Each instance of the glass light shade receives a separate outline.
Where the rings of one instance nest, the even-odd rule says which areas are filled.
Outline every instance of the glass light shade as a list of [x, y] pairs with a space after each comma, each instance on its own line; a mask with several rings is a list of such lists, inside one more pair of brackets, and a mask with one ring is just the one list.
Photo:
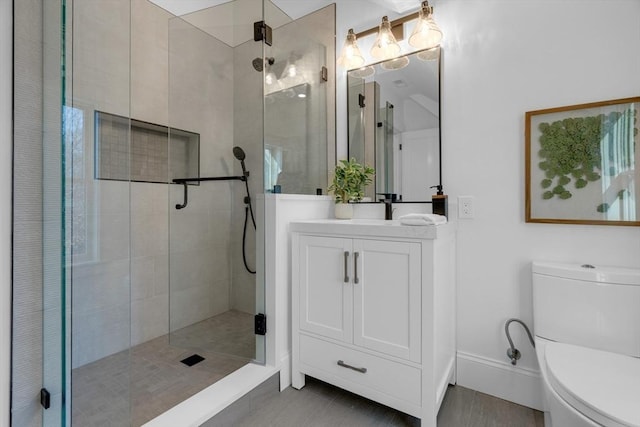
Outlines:
[[418, 59], [422, 60], [423, 61], [428, 61], [437, 60], [439, 56], [439, 48], [432, 48], [430, 49], [418, 52], [417, 55]]
[[407, 56], [404, 56], [389, 60], [380, 64], [381, 67], [386, 70], [398, 70], [403, 68], [409, 65], [409, 59]]
[[432, 14], [433, 9], [424, 2], [419, 14], [418, 21], [408, 41], [411, 46], [420, 49], [427, 49], [435, 47], [440, 44], [442, 37], [442, 32], [433, 19]]
[[387, 16], [383, 16], [379, 29], [378, 34], [371, 50], [371, 55], [375, 58], [381, 60], [393, 58], [399, 55], [401, 51], [401, 47], [398, 44], [391, 30], [391, 26]]
[[355, 76], [355, 77], [364, 78], [369, 77], [375, 74], [375, 70], [373, 66], [367, 66], [352, 70], [349, 74]]
[[348, 34], [343, 47], [341, 54], [337, 61], [338, 64], [348, 69], [358, 68], [364, 66], [365, 60], [357, 44], [356, 40], [356, 36], [353, 29], [349, 29]]

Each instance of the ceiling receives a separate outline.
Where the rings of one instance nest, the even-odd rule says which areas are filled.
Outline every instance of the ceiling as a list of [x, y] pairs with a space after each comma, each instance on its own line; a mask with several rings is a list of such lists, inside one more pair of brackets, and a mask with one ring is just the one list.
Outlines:
[[[271, 0], [272, 3], [279, 8], [292, 19], [296, 19], [335, 2], [339, 8], [344, 9], [349, 16], [358, 16], [363, 10], [362, 6], [367, 4], [375, 3], [381, 8], [400, 14], [417, 9], [419, 0], [308, 0]], [[149, 0], [175, 15], [180, 16], [223, 4], [228, 3], [233, 3], [233, 0]]]

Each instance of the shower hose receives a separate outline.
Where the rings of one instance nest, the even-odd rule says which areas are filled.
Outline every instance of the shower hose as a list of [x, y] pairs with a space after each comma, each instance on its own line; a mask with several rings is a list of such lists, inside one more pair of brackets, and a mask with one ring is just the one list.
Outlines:
[[249, 214], [250, 214], [253, 225], [254, 230], [256, 230], [256, 224], [252, 207], [252, 205], [247, 182], [245, 178], [245, 182], [247, 195], [245, 199], [245, 214], [243, 230], [242, 247], [242, 252], [244, 265], [246, 270], [251, 274], [256, 274], [256, 271], [251, 269], [248, 265], [246, 255], [246, 243], [247, 227]]

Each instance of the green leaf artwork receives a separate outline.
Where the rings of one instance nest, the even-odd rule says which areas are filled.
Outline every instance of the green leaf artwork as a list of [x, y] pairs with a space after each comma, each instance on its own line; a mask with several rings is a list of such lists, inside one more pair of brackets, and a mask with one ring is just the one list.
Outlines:
[[[545, 122], [538, 124], [541, 135], [539, 139], [540, 147], [538, 154], [541, 160], [537, 165], [544, 175], [540, 183], [541, 187], [546, 190], [542, 195], [542, 199], [547, 200], [557, 197], [561, 200], [566, 200], [572, 198], [572, 191], [584, 188], [591, 182], [599, 181], [602, 175], [615, 176], [618, 172], [612, 167], [602, 172], [602, 155], [608, 156], [604, 142], [622, 115], [632, 119], [635, 125], [637, 112], [631, 109], [622, 113], [615, 111], [608, 114], [586, 117], [567, 118], [549, 123]], [[607, 212], [609, 204], [603, 203], [596, 207], [597, 212]], [[634, 126], [634, 135], [638, 131]]]

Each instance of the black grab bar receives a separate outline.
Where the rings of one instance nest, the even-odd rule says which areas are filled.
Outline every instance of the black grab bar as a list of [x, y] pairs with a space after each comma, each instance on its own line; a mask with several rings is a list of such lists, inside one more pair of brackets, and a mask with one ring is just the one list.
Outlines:
[[237, 180], [244, 181], [248, 180], [246, 176], [224, 176], [222, 177], [212, 177], [190, 178], [186, 178], [174, 179], [173, 183], [179, 184], [183, 184], [184, 192], [184, 200], [183, 204], [176, 204], [175, 208], [179, 210], [185, 208], [188, 203], [188, 183], [191, 182], [216, 181]]

